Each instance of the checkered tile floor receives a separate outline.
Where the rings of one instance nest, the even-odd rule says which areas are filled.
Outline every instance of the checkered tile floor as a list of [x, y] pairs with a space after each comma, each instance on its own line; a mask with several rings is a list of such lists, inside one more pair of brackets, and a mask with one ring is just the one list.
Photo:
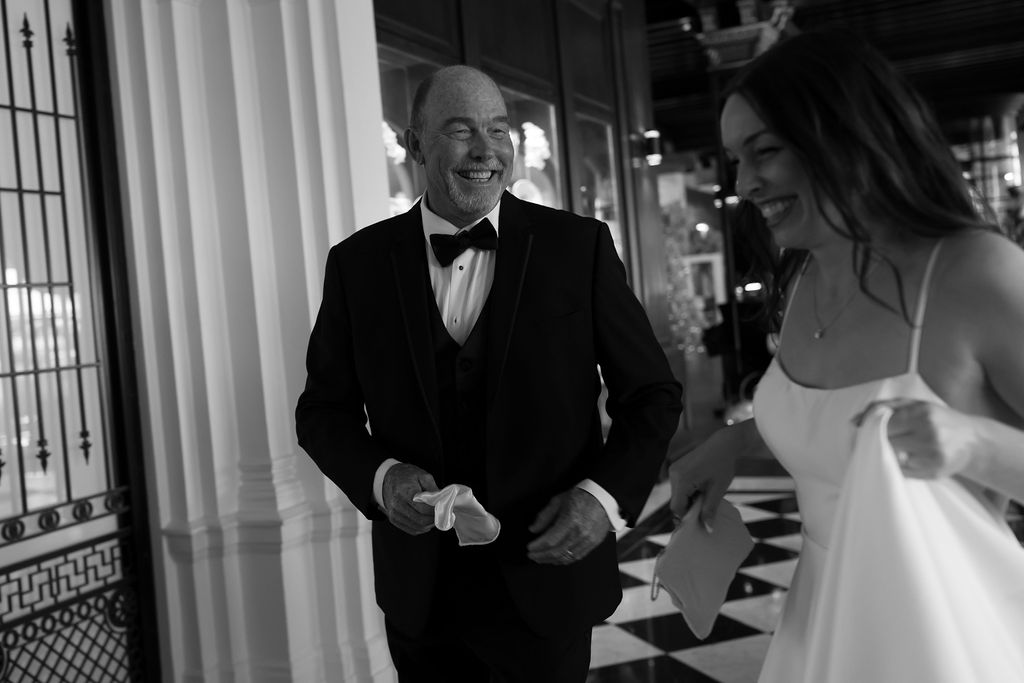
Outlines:
[[[667, 483], [656, 488], [641, 524], [619, 537], [620, 568], [624, 597], [617, 611], [603, 624], [594, 628], [591, 671], [586, 683], [755, 683], [796, 564], [801, 545], [800, 518], [789, 477], [738, 477], [727, 497], [739, 510], [756, 544], [736, 576], [711, 634], [701, 642], [690, 631], [664, 590], [652, 602], [650, 586], [656, 555], [666, 545], [674, 524], [667, 506]], [[1024, 519], [1015, 512], [1010, 521], [1018, 537], [1024, 541]]]

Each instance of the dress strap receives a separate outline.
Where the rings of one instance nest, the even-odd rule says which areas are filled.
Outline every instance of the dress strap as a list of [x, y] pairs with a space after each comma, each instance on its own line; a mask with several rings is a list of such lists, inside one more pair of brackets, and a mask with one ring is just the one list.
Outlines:
[[908, 373], [917, 373], [920, 343], [931, 277], [942, 242], [942, 240], [938, 240], [933, 247], [930, 255], [922, 281], [917, 304], [912, 332]]

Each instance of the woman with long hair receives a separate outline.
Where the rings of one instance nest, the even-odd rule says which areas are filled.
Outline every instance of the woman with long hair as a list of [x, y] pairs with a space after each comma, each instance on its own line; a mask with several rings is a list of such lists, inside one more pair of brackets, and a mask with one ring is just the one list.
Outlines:
[[[715, 512], [733, 476], [737, 456], [767, 447], [793, 476], [803, 524], [801, 556], [759, 680], [767, 683], [1024, 680], [1024, 553], [1002, 519], [1009, 500], [1024, 497], [1024, 252], [996, 230], [982, 212], [928, 107], [885, 58], [857, 38], [839, 31], [814, 31], [784, 39], [746, 66], [728, 87], [720, 118], [723, 145], [735, 171], [742, 239], [755, 241], [768, 291], [766, 312], [778, 336], [778, 351], [754, 393], [754, 419], [721, 430], [670, 466], [674, 512], [681, 517], [695, 504], [704, 523], [713, 529]], [[962, 600], [948, 584], [950, 566], [977, 570], [979, 591]], [[1018, 578], [984, 574], [996, 565], [1018, 567]]]

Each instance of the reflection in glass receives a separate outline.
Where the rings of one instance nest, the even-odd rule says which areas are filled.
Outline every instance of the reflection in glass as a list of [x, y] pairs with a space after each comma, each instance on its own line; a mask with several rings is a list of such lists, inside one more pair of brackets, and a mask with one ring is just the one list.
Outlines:
[[555, 208], [563, 208], [557, 134], [554, 106], [544, 101], [502, 87], [512, 125], [512, 139], [516, 154], [510, 191], [521, 199]]
[[580, 211], [583, 215], [591, 216], [608, 224], [620, 259], [625, 262], [624, 239], [620, 217], [620, 200], [617, 180], [613, 129], [612, 124], [579, 114], [577, 118], [577, 127], [582, 149], [582, 175], [580, 187], [581, 204]]
[[704, 351], [702, 336], [705, 330], [719, 322], [718, 306], [724, 299], [723, 241], [719, 224], [719, 212], [714, 203], [717, 185], [714, 167], [697, 167], [687, 170], [659, 166], [658, 191], [665, 234], [671, 327], [675, 345], [689, 353]]
[[406, 152], [401, 140], [411, 112], [414, 92], [421, 81], [440, 66], [386, 47], [380, 47], [378, 55], [384, 119], [382, 123], [382, 142], [387, 158], [390, 215], [395, 216], [408, 210], [425, 189], [425, 179], [415, 163]]

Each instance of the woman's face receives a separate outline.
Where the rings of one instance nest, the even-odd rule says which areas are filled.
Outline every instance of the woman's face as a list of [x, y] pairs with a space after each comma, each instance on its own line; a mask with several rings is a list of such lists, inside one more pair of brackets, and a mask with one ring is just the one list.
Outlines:
[[778, 247], [809, 249], [820, 245], [823, 240], [834, 240], [838, 236], [823, 219], [820, 208], [814, 196], [811, 178], [792, 149], [769, 129], [742, 95], [734, 94], [728, 98], [722, 112], [720, 123], [723, 143], [727, 157], [736, 167], [736, 191], [741, 197], [757, 206]]

